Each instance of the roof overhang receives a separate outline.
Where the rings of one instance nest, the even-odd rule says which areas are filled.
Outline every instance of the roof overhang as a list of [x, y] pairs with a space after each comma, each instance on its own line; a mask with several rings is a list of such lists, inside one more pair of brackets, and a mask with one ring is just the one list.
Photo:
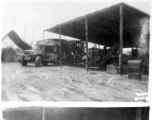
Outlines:
[[143, 12], [124, 3], [120, 3], [120, 4], [114, 5], [108, 8], [85, 15], [69, 21], [55, 26], [51, 28], [44, 30], [45, 31], [59, 34], [59, 25], [61, 28], [61, 35], [63, 35], [79, 39], [83, 41], [85, 40], [85, 26], [84, 17], [86, 17], [88, 22], [88, 41], [94, 43], [102, 45], [105, 45], [110, 47], [114, 45], [115, 44], [119, 44], [120, 28], [120, 13], [119, 8], [120, 10], [120, 5], [122, 5], [123, 9], [123, 34], [124, 38], [123, 41], [124, 47], [129, 47], [133, 46], [136, 41], [140, 35], [141, 33], [141, 28], [142, 26], [141, 19], [145, 18], [150, 19], [150, 15], [147, 14]]

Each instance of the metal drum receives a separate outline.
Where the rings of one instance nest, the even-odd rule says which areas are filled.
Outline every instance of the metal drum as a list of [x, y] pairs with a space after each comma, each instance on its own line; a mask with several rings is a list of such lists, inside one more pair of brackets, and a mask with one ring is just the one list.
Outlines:
[[139, 60], [129, 60], [128, 63], [128, 78], [131, 79], [141, 80], [141, 61]]

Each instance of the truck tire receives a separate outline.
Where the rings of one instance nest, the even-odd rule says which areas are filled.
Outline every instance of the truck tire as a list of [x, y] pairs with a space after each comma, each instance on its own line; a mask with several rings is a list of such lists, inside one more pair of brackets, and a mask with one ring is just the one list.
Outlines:
[[48, 64], [48, 62], [46, 61], [42, 61], [42, 64], [45, 66], [49, 65]]
[[22, 66], [26, 66], [28, 62], [29, 61], [27, 61], [23, 59], [21, 61]]
[[37, 56], [35, 60], [35, 65], [36, 67], [40, 67], [42, 63], [42, 57], [41, 56]]

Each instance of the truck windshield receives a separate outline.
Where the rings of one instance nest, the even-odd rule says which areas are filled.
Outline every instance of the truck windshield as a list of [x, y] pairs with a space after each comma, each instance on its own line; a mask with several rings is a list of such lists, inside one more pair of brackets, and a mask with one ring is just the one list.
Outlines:
[[34, 45], [34, 46], [33, 50], [34, 49], [44, 50], [45, 48], [45, 46], [43, 45]]

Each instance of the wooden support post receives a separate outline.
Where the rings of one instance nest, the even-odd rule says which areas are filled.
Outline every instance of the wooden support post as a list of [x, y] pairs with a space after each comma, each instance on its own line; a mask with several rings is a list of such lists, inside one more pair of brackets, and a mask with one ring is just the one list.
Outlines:
[[61, 48], [62, 50], [61, 43], [61, 25], [59, 25], [59, 37], [60, 49], [60, 66], [62, 66], [62, 57], [61, 59], [62, 55], [62, 51]]
[[121, 3], [120, 8], [120, 43], [119, 56], [119, 64], [120, 70], [119, 68], [119, 73], [122, 74], [122, 61], [123, 47], [123, 7]]
[[85, 31], [86, 45], [86, 70], [88, 70], [88, 22], [86, 17], [84, 17], [85, 23]]
[[141, 116], [142, 108], [138, 107], [140, 108], [137, 108], [136, 113], [136, 120], [141, 120]]
[[42, 120], [45, 120], [45, 116], [46, 112], [44, 107], [42, 113]]

